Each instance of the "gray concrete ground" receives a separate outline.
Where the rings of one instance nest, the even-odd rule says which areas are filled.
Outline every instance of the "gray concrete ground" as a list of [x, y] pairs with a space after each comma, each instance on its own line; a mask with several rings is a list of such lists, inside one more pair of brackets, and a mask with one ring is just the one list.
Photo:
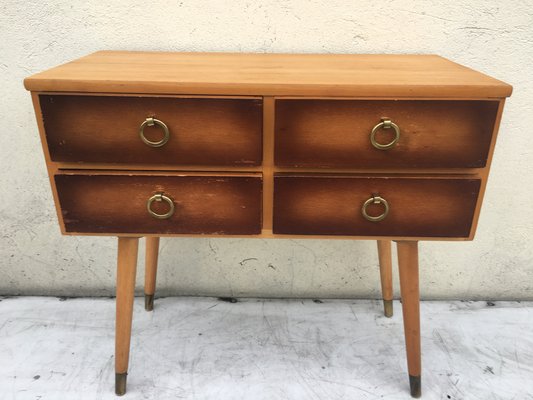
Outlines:
[[[142, 297], [135, 300], [131, 358], [126, 399], [248, 399], [252, 400], [299, 399], [409, 399], [400, 304], [395, 302], [395, 316], [391, 319], [383, 318], [381, 302], [358, 300], [273, 300], [247, 299], [232, 303], [214, 298], [157, 298], [154, 313], [144, 312]], [[114, 399], [114, 300], [107, 298], [62, 299], [47, 297], [17, 297], [0, 299], [0, 400]], [[533, 303], [505, 302], [423, 302], [421, 306], [423, 346], [423, 399], [533, 399]]]

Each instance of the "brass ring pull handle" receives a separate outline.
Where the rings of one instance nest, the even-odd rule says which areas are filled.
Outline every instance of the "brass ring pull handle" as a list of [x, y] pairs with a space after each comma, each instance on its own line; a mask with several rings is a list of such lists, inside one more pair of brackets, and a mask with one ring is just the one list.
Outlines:
[[[381, 118], [381, 122], [376, 125], [372, 130], [370, 136], [370, 141], [374, 147], [380, 150], [386, 150], [391, 148], [399, 141], [400, 137], [400, 130], [399, 126], [386, 117]], [[382, 128], [387, 129], [393, 128], [395, 132], [395, 138], [390, 142], [386, 144], [382, 144], [377, 142], [375, 137], [376, 133]]]
[[[170, 135], [169, 130], [166, 124], [160, 120], [150, 117], [149, 117], [139, 126], [139, 135], [142, 141], [149, 146], [154, 147], [160, 147], [167, 143]], [[144, 135], [144, 128], [147, 126], [153, 126], [157, 125], [162, 128], [164, 133], [164, 137], [159, 141], [151, 141], [147, 139]]]
[[[372, 222], [377, 222], [381, 221], [386, 218], [389, 212], [389, 205], [387, 201], [383, 198], [377, 195], [373, 195], [372, 197], [366, 200], [362, 207], [362, 213], [365, 219]], [[378, 216], [372, 216], [367, 213], [367, 207], [371, 204], [382, 204], [385, 210]]]
[[[147, 202], [147, 209], [150, 215], [158, 219], [168, 219], [174, 214], [175, 208], [173, 200], [169, 197], [161, 193], [158, 193], [149, 198]], [[164, 214], [159, 214], [153, 211], [151, 207], [154, 201], [160, 202], [163, 201], [167, 202], [169, 206], [169, 211]]]

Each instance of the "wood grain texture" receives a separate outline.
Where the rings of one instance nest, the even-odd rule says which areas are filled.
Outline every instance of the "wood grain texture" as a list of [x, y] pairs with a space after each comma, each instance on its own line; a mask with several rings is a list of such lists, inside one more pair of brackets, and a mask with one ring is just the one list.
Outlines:
[[[228, 166], [254, 166], [262, 164], [262, 101], [258, 99], [171, 98], [152, 97], [39, 95], [46, 137], [52, 161], [94, 163], [103, 162], [114, 163], [205, 165]], [[153, 117], [162, 121], [169, 127], [170, 140], [161, 147], [151, 147], [142, 142], [138, 133], [139, 127], [147, 117]], [[160, 127], [144, 127], [145, 136], [152, 141], [158, 141], [164, 136]]]
[[31, 96], [36, 119], [37, 126], [46, 164], [47, 171], [54, 202], [56, 213], [60, 228], [61, 226], [62, 234], [64, 225], [60, 208], [58, 205], [58, 199], [57, 190], [55, 184], [54, 175], [57, 171], [57, 165], [51, 162], [48, 146], [46, 139], [39, 96], [37, 93], [32, 93]]
[[[261, 232], [261, 177], [219, 176], [137, 175], [115, 175], [102, 173], [93, 175], [63, 174], [56, 175], [55, 179], [66, 232], [107, 233], [121, 232], [131, 233], [220, 234], [257, 234]], [[148, 199], [156, 193], [163, 193], [172, 198], [175, 205], [175, 214], [168, 219], [156, 219], [147, 212], [146, 204]], [[168, 211], [168, 204], [153, 202], [152, 209], [161, 215]]]
[[116, 323], [115, 346], [115, 372], [120, 374], [128, 371], [133, 308], [138, 251], [138, 238], [126, 238], [118, 237], [118, 244], [117, 271], [116, 298]]
[[[468, 237], [480, 186], [480, 180], [476, 178], [454, 178], [420, 177], [327, 176], [277, 175], [274, 184], [274, 226], [273, 230], [274, 234], [382, 236], [423, 237]], [[365, 219], [361, 211], [364, 202], [375, 193], [389, 201], [390, 213], [382, 222], [372, 222]], [[383, 210], [382, 205], [371, 205], [368, 209], [370, 215], [380, 215]]]
[[[384, 301], [393, 301], [393, 288], [392, 267], [391, 240], [378, 240], [377, 242], [378, 254], [380, 270], [380, 277], [382, 292], [382, 297]], [[392, 308], [392, 303], [390, 307]]]
[[405, 338], [408, 370], [411, 386], [411, 393], [413, 397], [420, 397], [420, 386], [412, 383], [414, 378], [420, 382], [422, 368], [421, 363], [420, 313], [419, 294], [419, 281], [418, 242], [414, 241], [399, 241], [397, 244], [399, 271], [401, 295]]
[[271, 95], [335, 96], [408, 97], [499, 98], [509, 96], [513, 90], [510, 85], [435, 55], [381, 55], [325, 54], [186, 53], [100, 51], [74, 61], [37, 74], [25, 79], [25, 89], [35, 91], [178, 94]]
[[[251, 172], [263, 172], [267, 178], [264, 182], [263, 203], [263, 231], [256, 237], [303, 237], [328, 238], [329, 233], [311, 234], [276, 234], [270, 230], [272, 217], [272, 174], [282, 172], [312, 172], [318, 174], [326, 172], [323, 166], [282, 166], [274, 164], [274, 153], [282, 153], [275, 148], [273, 133], [275, 116], [274, 102], [281, 104], [289, 100], [299, 102], [319, 102], [318, 97], [326, 103], [335, 105], [328, 113], [328, 118], [337, 118], [345, 112], [337, 106], [340, 102], [355, 103], [412, 104], [416, 103], [471, 104], [495, 104], [489, 98], [501, 98], [493, 90], [492, 83], [510, 94], [511, 87], [437, 56], [289, 55], [149, 53], [135, 52], [100, 52], [28, 79], [27, 83], [46, 83], [55, 94], [33, 92], [34, 105], [57, 209], [61, 209], [53, 175], [67, 173], [64, 169], [73, 169], [90, 174], [96, 169], [105, 170], [109, 174], [134, 174], [163, 175], [172, 175], [175, 170], [197, 175], [200, 170], [206, 175], [220, 175], [220, 171], [234, 171], [249, 176]], [[60, 97], [86, 98], [133, 99], [137, 101], [174, 101], [178, 98], [184, 101], [217, 101], [222, 99], [261, 102], [257, 97], [267, 94], [266, 101], [268, 105], [257, 111], [260, 117], [259, 128], [267, 131], [259, 141], [259, 159], [263, 158], [267, 164], [256, 163], [232, 164], [212, 163], [214, 157], [207, 157], [203, 160], [198, 160], [199, 148], [191, 147], [190, 160], [169, 161], [155, 157], [150, 160], [143, 155], [128, 162], [116, 161], [115, 154], [107, 154], [102, 161], [93, 161], [85, 163], [53, 160], [50, 154], [47, 133], [44, 126], [39, 98]], [[474, 175], [482, 180], [481, 193], [485, 187], [498, 124], [503, 107], [503, 100], [499, 100], [499, 106], [489, 139], [488, 161], [480, 167], [470, 168], [466, 162], [460, 169], [455, 165], [460, 159], [453, 154], [444, 161], [450, 166], [442, 167], [429, 166], [423, 167], [418, 163], [393, 163], [387, 167], [385, 161], [391, 154], [382, 154], [385, 160], [373, 159], [374, 164], [361, 163], [360, 157], [347, 156], [347, 166], [327, 167], [327, 173], [360, 174], [366, 175], [383, 174], [394, 176], [398, 174], [441, 174], [445, 175], [460, 174]], [[430, 240], [442, 238], [457, 240], [472, 239], [481, 204], [481, 194], [476, 206], [470, 234], [453, 237], [393, 234], [386, 237], [398, 239], [423, 238]], [[331, 140], [336, 135], [322, 134], [297, 144], [291, 157], [313, 146], [321, 147], [324, 136]], [[129, 72], [119, 76], [129, 82], [115, 86], [112, 80], [107, 82], [104, 77], [111, 70], [120, 69], [125, 71], [129, 68], [121, 64], [128, 64], [137, 71], [126, 77]], [[103, 235], [116, 234], [135, 235], [140, 233], [119, 231], [94, 232], [68, 231], [63, 221], [63, 213], [58, 212], [62, 232], [66, 234], [90, 234]], [[94, 75], [78, 82], [85, 87], [82, 91], [66, 93], [65, 88], [78, 79], [76, 68], [84, 68], [89, 76], [93, 70]], [[220, 233], [177, 233], [171, 230], [144, 233], [148, 235], [217, 235]], [[160, 67], [169, 73], [161, 82], [156, 76], [150, 84], [143, 81]], [[201, 70], [206, 82], [186, 83], [189, 78]], [[382, 237], [382, 233], [378, 231], [364, 235], [355, 235], [359, 238], [374, 239]], [[404, 95], [398, 95], [394, 86], [378, 83], [385, 77], [390, 83], [396, 82]], [[490, 126], [490, 111], [487, 106], [488, 118], [483, 113], [480, 127]], [[443, 144], [442, 148], [457, 151], [458, 147], [450, 140]], [[445, 121], [444, 125], [438, 122], [432, 127], [458, 126], [459, 122]], [[487, 138], [484, 134], [480, 139], [481, 146], [476, 149], [481, 154]], [[277, 147], [287, 139], [297, 140], [286, 135], [276, 140]], [[441, 149], [433, 150], [432, 157], [425, 162], [434, 162]], [[424, 142], [416, 141], [418, 147], [414, 150], [424, 153]], [[316, 163], [326, 153], [319, 151], [311, 162]], [[348, 136], [340, 151], [346, 151], [351, 140]], [[131, 157], [132, 151], [124, 151], [116, 157]], [[84, 157], [88, 147], [78, 147], [78, 153]], [[121, 120], [121, 115], [110, 113], [110, 119]], [[231, 76], [235, 79], [233, 85], [223, 83]], [[455, 137], [457, 130], [450, 129], [446, 135]], [[164, 93], [155, 89], [163, 87], [173, 89]], [[214, 91], [204, 92], [202, 88], [207, 88], [207, 82]], [[416, 125], [420, 118], [413, 122], [411, 114], [405, 114], [412, 119], [408, 123]], [[402, 141], [409, 128], [402, 127]], [[162, 150], [149, 148], [138, 140], [144, 150]], [[336, 237], [351, 238], [353, 234], [347, 233]], [[320, 113], [314, 113], [310, 118], [321, 119]], [[455, 85], [464, 78], [463, 89]], [[245, 71], [253, 71], [255, 82]], [[425, 113], [419, 113], [415, 109], [415, 115], [424, 118]], [[182, 79], [172, 74], [180, 70]], [[368, 82], [373, 82], [374, 90], [369, 90]], [[354, 157], [361, 165], [353, 167]], [[421, 70], [432, 70], [424, 77]], [[176, 81], [164, 81], [173, 75]], [[443, 101], [442, 97], [451, 97], [450, 101]], [[414, 135], [420, 138], [421, 129]], [[193, 108], [193, 113], [199, 113], [198, 108]], [[261, 87], [269, 89], [262, 93]], [[302, 99], [302, 95], [313, 98]], [[375, 152], [381, 154], [379, 150], [371, 148]], [[168, 171], [161, 174], [155, 171]], [[227, 234], [235, 237], [240, 234]], [[428, 86], [431, 79], [433, 87]], [[89, 131], [86, 135], [91, 140]], [[220, 61], [219, 65], [212, 60]]]
[[263, 233], [272, 233], [273, 205], [274, 177], [274, 110], [275, 100], [271, 97], [265, 97], [263, 101], [264, 103], [264, 113], [263, 120], [264, 124], [263, 129], [263, 163], [262, 167], [263, 183]]
[[505, 103], [505, 99], [501, 99], [499, 103], [496, 119], [491, 137], [491, 141], [489, 153], [486, 166], [481, 172], [482, 182], [480, 189], [477, 203], [471, 230], [471, 234], [470, 236], [473, 240], [477, 227], [481, 209], [483, 202], [491, 166], [494, 153], [500, 125], [501, 120]]
[[145, 280], [144, 293], [150, 295], [154, 295], [155, 293], [158, 262], [159, 249], [160, 237], [147, 237], [146, 240], [145, 265]]
[[[420, 101], [406, 100], [402, 101], [324, 100], [276, 100], [275, 140], [275, 161], [277, 166], [290, 167], [361, 168], [388, 168], [392, 167], [413, 168], [477, 168], [485, 166], [490, 146], [498, 105], [498, 101]], [[400, 139], [393, 148], [386, 150], [377, 149], [371, 145], [370, 134], [374, 126], [381, 122], [381, 117], [388, 117], [401, 128]], [[390, 143], [394, 137], [393, 129], [381, 129], [376, 136], [379, 143]]]

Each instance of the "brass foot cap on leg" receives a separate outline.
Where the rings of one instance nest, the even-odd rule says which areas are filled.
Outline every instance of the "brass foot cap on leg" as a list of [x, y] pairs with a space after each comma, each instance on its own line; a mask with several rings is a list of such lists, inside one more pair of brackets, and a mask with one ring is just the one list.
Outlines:
[[154, 295], [146, 294], [145, 295], [145, 310], [148, 311], [153, 311], [154, 305]]
[[125, 394], [126, 392], [127, 373], [116, 373], [115, 376], [115, 391], [116, 395], [121, 396]]
[[391, 318], [393, 315], [393, 300], [383, 300], [384, 310], [384, 315], [389, 318]]
[[421, 377], [419, 376], [413, 376], [409, 375], [410, 391], [411, 396], [414, 398], [420, 398], [421, 396]]

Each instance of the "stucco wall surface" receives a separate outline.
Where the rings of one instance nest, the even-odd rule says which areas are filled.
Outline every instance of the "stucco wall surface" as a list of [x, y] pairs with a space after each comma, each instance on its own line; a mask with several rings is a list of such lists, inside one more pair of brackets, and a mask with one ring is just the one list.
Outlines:
[[[0, 119], [0, 294], [107, 295], [114, 293], [116, 238], [62, 237], [59, 231], [29, 94], [22, 88], [23, 77], [100, 49], [189, 51], [308, 52], [363, 53], [437, 53], [512, 84], [515, 92], [506, 105], [476, 239], [472, 242], [421, 243], [421, 290], [423, 298], [489, 299], [533, 299], [533, 206], [533, 149], [531, 138], [533, 131], [533, 1], [525, 1], [319, 1], [209, 1], [119, 0], [111, 2], [88, 0], [22, 1], [4, 0], [0, 2]], [[379, 277], [375, 242], [363, 241], [271, 240], [235, 239], [162, 239], [158, 285], [158, 294], [175, 294], [286, 297], [379, 297]], [[143, 274], [141, 250], [138, 279], [140, 290]]]

